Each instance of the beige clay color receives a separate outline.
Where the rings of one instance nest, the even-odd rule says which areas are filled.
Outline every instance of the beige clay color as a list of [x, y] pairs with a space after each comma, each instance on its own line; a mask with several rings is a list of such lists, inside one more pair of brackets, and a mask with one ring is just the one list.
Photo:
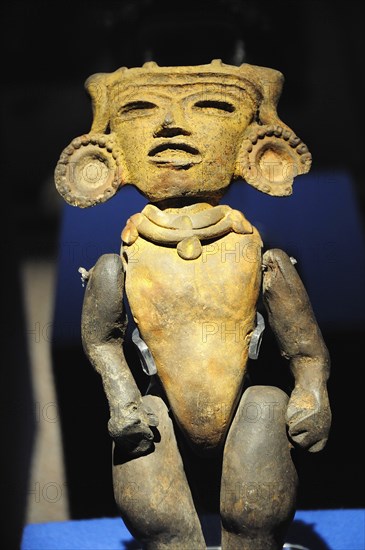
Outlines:
[[233, 178], [241, 177], [261, 191], [272, 195], [283, 196], [291, 194], [294, 176], [307, 172], [311, 163], [311, 156], [306, 146], [278, 117], [276, 107], [281, 91], [283, 80], [282, 74], [276, 70], [244, 64], [238, 67], [223, 64], [219, 59], [208, 65], [189, 67], [160, 67], [150, 61], [141, 68], [122, 68], [110, 74], [97, 74], [87, 79], [86, 86], [93, 100], [94, 120], [91, 132], [72, 141], [62, 154], [56, 170], [56, 186], [67, 202], [76, 206], [85, 207], [107, 200], [124, 184], [133, 184], [154, 203], [177, 197], [200, 197], [214, 201], [218, 201]]

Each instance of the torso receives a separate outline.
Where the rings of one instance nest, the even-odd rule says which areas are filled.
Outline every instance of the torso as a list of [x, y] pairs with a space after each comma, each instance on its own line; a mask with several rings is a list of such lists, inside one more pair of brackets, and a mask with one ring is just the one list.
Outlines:
[[197, 259], [187, 260], [180, 257], [174, 246], [163, 246], [149, 241], [139, 236], [132, 246], [124, 246], [124, 255], [126, 259], [126, 292], [131, 310], [142, 337], [147, 344], [154, 358], [160, 379], [177, 423], [194, 448], [202, 452], [219, 447], [223, 442], [242, 390], [247, 361], [250, 337], [255, 325], [256, 305], [261, 283], [261, 239], [254, 228], [252, 234], [238, 234], [231, 232], [207, 244], [202, 244], [202, 253]]

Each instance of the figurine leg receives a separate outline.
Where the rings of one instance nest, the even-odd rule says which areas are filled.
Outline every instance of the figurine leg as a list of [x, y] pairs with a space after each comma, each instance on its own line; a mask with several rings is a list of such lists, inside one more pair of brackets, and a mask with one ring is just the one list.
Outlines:
[[288, 399], [287, 395], [278, 388], [266, 386], [255, 386], [247, 389], [242, 398], [228, 434], [224, 451], [221, 491], [222, 549], [227, 550], [277, 550], [282, 549], [286, 531], [294, 515], [297, 483], [297, 474], [291, 459], [290, 445], [286, 433], [285, 415]]
[[183, 550], [192, 549], [197, 550], [206, 548], [204, 538], [184, 470], [182, 461], [176, 441], [172, 422], [169, 416], [167, 407], [160, 397], [148, 395], [143, 398], [144, 403], [151, 408], [159, 420], [158, 429], [154, 428], [155, 435], [153, 451], [147, 455], [132, 459], [127, 458], [122, 451], [115, 447], [113, 461], [113, 477], [114, 495], [122, 517], [133, 536], [142, 543], [143, 547], [148, 550], [155, 550], [166, 549]]

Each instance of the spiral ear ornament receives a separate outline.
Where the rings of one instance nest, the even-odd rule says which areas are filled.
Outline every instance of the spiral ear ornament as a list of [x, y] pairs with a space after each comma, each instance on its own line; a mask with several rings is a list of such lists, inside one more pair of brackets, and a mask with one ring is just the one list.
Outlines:
[[292, 194], [292, 187], [294, 178], [309, 171], [312, 159], [307, 147], [289, 128], [278, 125], [258, 125], [254, 128], [251, 128], [248, 134], [244, 137], [237, 164], [237, 175], [243, 177], [248, 184], [265, 193], [274, 196], [287, 196]]
[[90, 207], [108, 200], [117, 192], [122, 183], [121, 152], [115, 145], [111, 135], [99, 134], [86, 134], [75, 139], [63, 150], [55, 170], [55, 183], [58, 191], [67, 203], [83, 208]]

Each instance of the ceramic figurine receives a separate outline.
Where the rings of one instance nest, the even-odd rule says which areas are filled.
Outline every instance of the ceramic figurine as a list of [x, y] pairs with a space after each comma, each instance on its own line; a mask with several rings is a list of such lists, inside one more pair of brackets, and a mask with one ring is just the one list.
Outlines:
[[[281, 549], [296, 506], [297, 474], [291, 457], [295, 446], [317, 453], [325, 446], [332, 420], [326, 387], [331, 361], [306, 293], [293, 261], [282, 249], [264, 250], [259, 232], [241, 212], [219, 202], [232, 181], [240, 178], [259, 191], [274, 196], [290, 196], [294, 178], [309, 171], [312, 158], [306, 146], [278, 117], [276, 109], [283, 85], [283, 75], [277, 70], [250, 65], [232, 66], [215, 59], [209, 65], [162, 67], [151, 61], [138, 68], [120, 68], [116, 72], [92, 75], [85, 83], [94, 107], [91, 132], [73, 140], [61, 155], [55, 174], [56, 188], [68, 203], [85, 209], [109, 199], [126, 184], [134, 185], [149, 201], [142, 212], [132, 215], [123, 229], [121, 254], [104, 254], [91, 269], [81, 269], [86, 285], [82, 316], [82, 337], [85, 353], [101, 377], [110, 408], [109, 433], [113, 440], [113, 482], [115, 498], [123, 521], [145, 549], [204, 549], [206, 545], [199, 519], [197, 499], [190, 476], [189, 459], [220, 464], [213, 482], [220, 482], [220, 511], [223, 549]], [[257, 357], [264, 322], [256, 307], [261, 296], [282, 355], [287, 359], [295, 382], [291, 396], [274, 386], [250, 386], [245, 378], [247, 362]], [[127, 299], [136, 327], [133, 333], [143, 368], [152, 381], [147, 394], [142, 396], [122, 351], [127, 322], [123, 300]]]

